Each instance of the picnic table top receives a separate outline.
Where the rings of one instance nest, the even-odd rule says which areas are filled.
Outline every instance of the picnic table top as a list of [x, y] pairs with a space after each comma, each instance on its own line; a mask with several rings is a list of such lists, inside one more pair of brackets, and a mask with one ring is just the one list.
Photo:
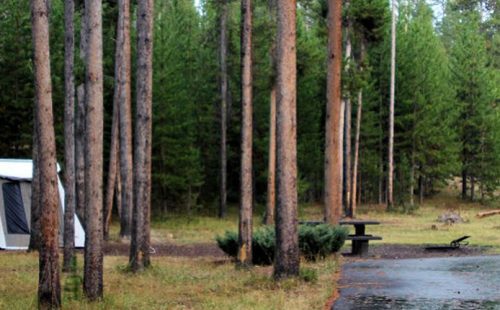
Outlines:
[[338, 223], [341, 225], [356, 225], [354, 226], [361, 225], [377, 225], [381, 223], [379, 221], [369, 220], [342, 220]]

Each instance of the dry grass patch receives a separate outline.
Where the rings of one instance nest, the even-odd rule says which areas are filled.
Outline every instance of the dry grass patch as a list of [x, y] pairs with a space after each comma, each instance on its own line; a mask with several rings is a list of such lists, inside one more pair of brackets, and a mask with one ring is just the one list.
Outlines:
[[[81, 291], [77, 292], [64, 290], [63, 294], [64, 308], [69, 309], [321, 309], [335, 288], [334, 275], [337, 269], [339, 259], [333, 258], [314, 264], [304, 262], [302, 266], [317, 275], [317, 281], [309, 282], [299, 279], [291, 279], [277, 283], [271, 279], [272, 267], [255, 267], [250, 270], [237, 270], [231, 261], [211, 258], [200, 258], [196, 259], [165, 257], [154, 258], [152, 268], [138, 275], [131, 274], [126, 269], [127, 257], [106, 257], [104, 266], [105, 298], [101, 303], [87, 303], [81, 298], [74, 299], [75, 294], [81, 296]], [[38, 269], [38, 258], [36, 254], [4, 252], [0, 254], [0, 309], [29, 309], [36, 308], [36, 296]], [[71, 280], [63, 274], [62, 285], [67, 288]], [[79, 266], [78, 275], [82, 274], [82, 256], [78, 255]]]

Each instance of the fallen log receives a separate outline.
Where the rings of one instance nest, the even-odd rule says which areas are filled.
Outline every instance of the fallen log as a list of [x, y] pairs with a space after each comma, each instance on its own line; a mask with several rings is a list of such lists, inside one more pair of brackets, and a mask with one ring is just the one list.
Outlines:
[[477, 217], [481, 218], [490, 216], [498, 214], [500, 214], [500, 209], [498, 209], [496, 210], [487, 211], [483, 212], [479, 212], [477, 215]]

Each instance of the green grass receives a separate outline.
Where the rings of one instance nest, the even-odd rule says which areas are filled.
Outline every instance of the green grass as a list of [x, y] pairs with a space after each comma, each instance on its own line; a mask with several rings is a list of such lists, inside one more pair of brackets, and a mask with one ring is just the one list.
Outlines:
[[[250, 270], [238, 270], [230, 260], [212, 257], [196, 258], [153, 257], [153, 268], [139, 275], [133, 275], [125, 271], [128, 258], [124, 257], [105, 257], [104, 279], [105, 283], [105, 299], [100, 303], [89, 304], [81, 299], [72, 300], [73, 292], [63, 292], [64, 309], [322, 309], [334, 293], [339, 259], [332, 258], [316, 263], [302, 262], [301, 280], [295, 279], [276, 283], [271, 279], [272, 267], [256, 267]], [[446, 192], [430, 200], [411, 214], [386, 213], [383, 206], [360, 206], [358, 218], [379, 220], [382, 224], [367, 227], [367, 233], [381, 235], [384, 239], [373, 244], [444, 244], [463, 235], [471, 235], [470, 245], [491, 246], [490, 253], [500, 253], [500, 215], [480, 219], [476, 217], [476, 213], [487, 208], [478, 204], [463, 203], [452, 194]], [[19, 252], [0, 252], [0, 309], [36, 309], [36, 295], [38, 272], [38, 255]], [[225, 230], [237, 230], [237, 206], [231, 206], [226, 220], [208, 216], [186, 216], [174, 215], [155, 220], [152, 225], [152, 242], [169, 242], [177, 244], [215, 243], [214, 238], [216, 234], [223, 234]], [[447, 210], [458, 211], [469, 222], [450, 226], [436, 222], [437, 217]], [[301, 205], [299, 210], [300, 220], [321, 220], [323, 211], [321, 205]], [[111, 237], [117, 239], [119, 225], [115, 222], [111, 228]], [[260, 216], [254, 220], [254, 227], [262, 226]], [[78, 258], [80, 276], [83, 263], [81, 254]], [[62, 284], [67, 287], [69, 282], [63, 274]]]
[[[153, 259], [153, 267], [142, 274], [134, 275], [126, 271], [127, 257], [106, 257], [104, 270], [105, 296], [101, 303], [87, 303], [83, 299], [73, 300], [73, 292], [63, 292], [63, 309], [307, 309], [322, 308], [333, 293], [335, 284], [334, 276], [338, 265], [336, 259], [332, 258], [316, 264], [303, 263], [305, 280], [293, 279], [277, 283], [271, 279], [272, 267], [255, 267], [250, 270], [237, 270], [231, 261], [211, 258], [200, 258], [196, 259], [161, 257]], [[0, 309], [36, 309], [37, 255], [24, 253], [5, 253], [0, 254]], [[82, 256], [78, 256], [79, 271], [81, 275]], [[65, 274], [61, 284], [67, 283]]]

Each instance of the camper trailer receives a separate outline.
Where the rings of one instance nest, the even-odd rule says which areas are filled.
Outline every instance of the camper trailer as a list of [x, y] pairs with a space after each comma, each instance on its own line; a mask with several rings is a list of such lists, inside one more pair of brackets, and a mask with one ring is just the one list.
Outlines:
[[[31, 190], [32, 172], [33, 168], [32, 164], [32, 160], [8, 159], [0, 159], [0, 249], [15, 250], [23, 250], [28, 248], [30, 236], [31, 210]], [[63, 216], [64, 212], [64, 189], [58, 176], [59, 207], [59, 239], [61, 247], [62, 245], [62, 237], [64, 226]], [[85, 237], [83, 228], [77, 216], [75, 215], [74, 223], [75, 227], [75, 247], [84, 247]], [[58, 164], [57, 168], [59, 173], [60, 169]]]

